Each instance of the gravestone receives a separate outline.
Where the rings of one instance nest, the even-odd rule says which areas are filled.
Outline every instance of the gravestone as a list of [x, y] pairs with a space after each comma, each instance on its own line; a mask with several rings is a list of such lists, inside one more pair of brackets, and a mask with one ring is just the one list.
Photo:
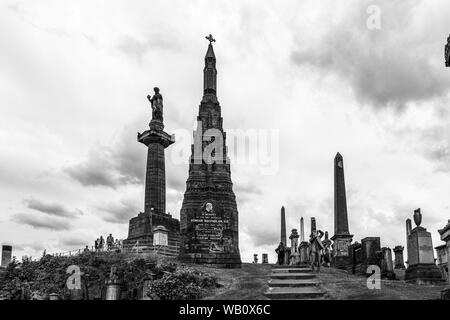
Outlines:
[[377, 252], [381, 252], [380, 237], [367, 237], [361, 240], [361, 262], [359, 270], [357, 268], [356, 273], [365, 275], [367, 272], [367, 268], [371, 265], [376, 265], [381, 268], [381, 260], [380, 262]]
[[122, 291], [123, 282], [119, 277], [117, 267], [113, 266], [112, 265], [109, 277], [105, 282], [106, 286], [106, 295], [105, 299], [108, 300], [120, 300]]
[[409, 282], [415, 282], [419, 284], [433, 283], [442, 281], [441, 273], [435, 263], [432, 240], [431, 233], [424, 228], [420, 226], [422, 221], [422, 215], [419, 208], [414, 211], [414, 219], [416, 227], [412, 229], [408, 238], [408, 267], [405, 274], [405, 280]]
[[381, 273], [382, 277], [393, 280], [394, 278], [395, 280], [395, 275], [393, 265], [392, 256], [392, 252], [390, 248], [384, 247], [382, 249], [381, 247], [382, 254], [381, 269]]
[[258, 254], [254, 254], [253, 256], [254, 256], [253, 262], [251, 262], [257, 264], [258, 262]]
[[394, 268], [394, 272], [398, 280], [404, 280], [405, 278], [405, 266], [403, 254], [404, 247], [402, 246], [397, 246], [393, 249], [395, 258], [394, 257], [395, 263]]
[[263, 253], [262, 256], [262, 264], [268, 264], [268, 255], [267, 253]]
[[[450, 265], [450, 220], [449, 218], [447, 225], [442, 229], [438, 230], [439, 234], [440, 234], [441, 240], [445, 242], [447, 247], [447, 254], [446, 252], [447, 258], [447, 281], [449, 285], [442, 291], [442, 299], [449, 300], [450, 300], [450, 277], [449, 273]], [[450, 44], [450, 39], [449, 42]]]

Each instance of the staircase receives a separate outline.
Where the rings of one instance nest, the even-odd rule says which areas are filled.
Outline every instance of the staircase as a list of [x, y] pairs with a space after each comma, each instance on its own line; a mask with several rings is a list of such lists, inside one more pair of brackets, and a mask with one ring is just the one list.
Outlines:
[[305, 299], [322, 299], [325, 293], [319, 287], [319, 282], [316, 277], [316, 276], [309, 267], [289, 266], [281, 266], [277, 265], [272, 268], [271, 278], [268, 283], [269, 287], [265, 294], [266, 297], [270, 299], [298, 300]]

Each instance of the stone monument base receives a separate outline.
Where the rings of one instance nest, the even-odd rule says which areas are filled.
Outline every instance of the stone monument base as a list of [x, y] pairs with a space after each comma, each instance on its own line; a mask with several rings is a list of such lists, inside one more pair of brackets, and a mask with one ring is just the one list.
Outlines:
[[180, 256], [180, 261], [187, 263], [201, 264], [207, 266], [211, 267], [224, 268], [241, 268], [241, 263], [240, 254], [224, 253], [216, 253], [218, 254], [210, 253], [186, 253]]
[[432, 264], [419, 264], [417, 265], [409, 266], [405, 273], [405, 280], [408, 282], [414, 282], [418, 284], [431, 284], [443, 282], [441, 273], [436, 265]]

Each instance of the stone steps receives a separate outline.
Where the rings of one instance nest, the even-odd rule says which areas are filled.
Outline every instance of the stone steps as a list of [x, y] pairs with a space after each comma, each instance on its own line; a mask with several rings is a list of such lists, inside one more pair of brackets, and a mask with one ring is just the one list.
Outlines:
[[294, 273], [288, 272], [290, 273], [272, 273], [270, 277], [272, 278], [270, 279], [288, 279], [292, 280], [297, 279], [312, 279], [316, 277], [313, 273]]
[[322, 298], [325, 293], [318, 288], [314, 286], [312, 287], [271, 287], [265, 294], [265, 296], [271, 299], [284, 299], [293, 300], [317, 298]]
[[272, 270], [273, 273], [308, 273], [312, 272], [312, 269], [310, 268], [300, 268], [296, 267], [298, 268], [277, 268]]
[[320, 289], [319, 282], [315, 273], [313, 273], [310, 267], [304, 266], [274, 266], [268, 282], [269, 287], [265, 294], [266, 298], [273, 299], [298, 300], [311, 299], [324, 299], [325, 292]]
[[293, 279], [295, 280], [289, 279], [284, 279], [280, 280], [276, 279], [270, 279], [268, 283], [269, 287], [309, 287], [313, 287], [318, 285], [320, 283], [315, 279]]

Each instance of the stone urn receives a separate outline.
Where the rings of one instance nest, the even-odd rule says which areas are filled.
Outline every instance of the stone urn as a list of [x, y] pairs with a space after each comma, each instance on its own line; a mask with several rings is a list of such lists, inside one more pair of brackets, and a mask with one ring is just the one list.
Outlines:
[[413, 214], [415, 224], [419, 227], [422, 221], [422, 216], [420, 211], [420, 207], [419, 209], [414, 210], [414, 216]]

